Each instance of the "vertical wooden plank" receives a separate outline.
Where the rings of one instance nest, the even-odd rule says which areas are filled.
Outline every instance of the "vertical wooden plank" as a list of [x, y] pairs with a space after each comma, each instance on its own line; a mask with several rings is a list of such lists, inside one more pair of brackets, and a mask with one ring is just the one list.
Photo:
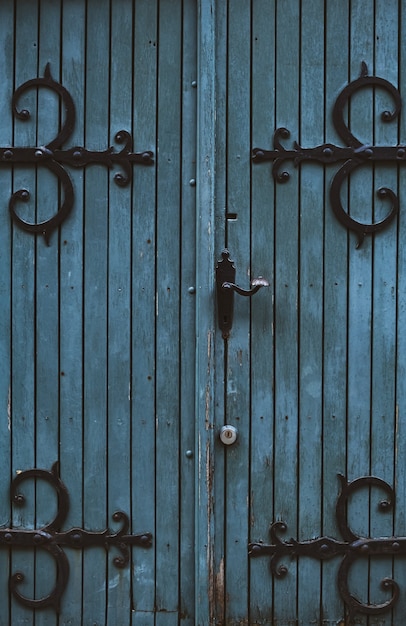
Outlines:
[[[35, 307], [35, 237], [14, 226], [12, 238], [12, 323], [11, 346], [13, 355], [12, 364], [12, 478], [18, 472], [35, 466]], [[24, 2], [15, 7], [15, 70], [14, 81], [17, 86], [37, 76], [38, 28], [38, 2]], [[32, 118], [26, 122], [15, 121], [13, 143], [20, 146], [36, 145], [36, 90], [29, 90], [18, 105], [31, 111]], [[31, 200], [26, 206], [19, 207], [21, 216], [31, 222], [35, 220], [35, 173], [32, 168], [15, 167], [14, 172], [13, 191], [24, 188], [30, 190]], [[31, 551], [26, 553], [13, 552], [11, 562], [11, 572], [18, 571], [24, 574], [25, 580], [21, 587], [21, 592], [28, 597], [34, 597], [35, 589], [34, 583], [35, 557]], [[25, 507], [13, 511], [12, 525], [26, 528], [33, 528], [35, 521], [35, 510], [34, 487], [29, 480], [24, 486], [26, 501]], [[16, 623], [32, 619], [32, 610], [21, 606], [13, 600], [11, 610], [11, 621]]]
[[[60, 457], [61, 477], [71, 493], [69, 510], [65, 528], [88, 527], [83, 515], [83, 350], [84, 288], [83, 275], [84, 253], [84, 171], [70, 168], [69, 174], [73, 183], [75, 197], [72, 213], [61, 227], [60, 246], [60, 416]], [[86, 25], [85, 4], [82, 0], [75, 0], [74, 2], [64, 3], [62, 9], [62, 58], [61, 81], [71, 94], [76, 108], [75, 126], [66, 146], [85, 146], [85, 29]], [[59, 623], [64, 626], [73, 623], [82, 612], [83, 594], [82, 566], [83, 562], [81, 550], [67, 550], [71, 573], [68, 586], [64, 595]]]
[[[269, 542], [268, 530], [274, 515], [273, 507], [274, 401], [274, 321], [273, 314], [274, 292], [274, 262], [275, 242], [274, 217], [275, 213], [274, 194], [274, 184], [268, 166], [254, 166], [252, 170], [251, 188], [252, 204], [251, 232], [252, 268], [254, 277], [263, 274], [271, 285], [252, 301], [251, 312], [251, 398], [252, 407], [250, 442], [250, 526], [251, 540]], [[276, 61], [275, 40], [276, 35], [275, 20], [275, 2], [253, 2], [252, 9], [252, 147], [268, 145], [275, 127], [275, 65]], [[250, 593], [250, 607], [249, 618], [252, 623], [272, 624], [272, 580], [267, 559], [251, 560], [249, 585]]]
[[[373, 251], [373, 318], [371, 328], [372, 362], [371, 383], [372, 387], [371, 442], [371, 473], [392, 485], [394, 480], [394, 436], [396, 424], [395, 393], [396, 347], [396, 307], [397, 236], [395, 223], [375, 236]], [[377, 1], [375, 11], [375, 75], [383, 77], [397, 86], [398, 74], [398, 1], [392, 0], [383, 7]], [[388, 124], [382, 123], [381, 114], [384, 110], [393, 109], [393, 103], [388, 95], [382, 89], [375, 92], [374, 129], [374, 143], [378, 145], [396, 145], [398, 138], [398, 120]], [[391, 558], [371, 559], [369, 574], [370, 582], [369, 598], [375, 603], [388, 601], [390, 593], [381, 591], [380, 581], [393, 575]], [[371, 495], [371, 519], [370, 532], [373, 537], [393, 536], [393, 512], [389, 511], [382, 514], [377, 507], [378, 498], [384, 499], [385, 495], [374, 490]], [[374, 170], [374, 191], [381, 187], [387, 187], [397, 192], [398, 169], [392, 163], [387, 166], [380, 165]], [[389, 203], [378, 200], [375, 193], [374, 210], [374, 221], [379, 221], [388, 213]], [[390, 611], [386, 619], [390, 624]]]
[[[396, 402], [395, 443], [395, 484], [397, 505], [394, 512], [394, 536], [405, 536], [406, 530], [406, 508], [403, 504], [406, 500], [406, 477], [404, 460], [406, 456], [406, 437], [404, 416], [406, 408], [406, 335], [405, 331], [406, 325], [406, 249], [405, 214], [401, 208], [398, 220], [397, 249], [397, 269], [396, 284], [397, 306], [396, 341], [397, 354], [395, 377], [396, 388], [395, 393]], [[406, 40], [404, 36], [406, 25], [406, 0], [399, 0], [399, 51], [398, 82], [403, 104], [402, 114], [404, 111], [404, 86], [406, 82]], [[401, 622], [406, 612], [406, 595], [401, 593], [393, 614], [393, 626]], [[399, 170], [398, 187], [400, 207], [406, 207], [406, 184], [403, 167]], [[401, 584], [406, 574], [404, 559], [397, 559], [394, 564], [394, 574], [393, 578]], [[406, 138], [406, 116], [401, 114], [399, 121], [399, 131], [398, 139], [402, 144]]]
[[[212, 82], [205, 76], [203, 65], [200, 73], [199, 92], [202, 103], [207, 89], [214, 100], [208, 99], [203, 106], [201, 117], [204, 122], [199, 128], [199, 143], [204, 146], [200, 158], [207, 157], [207, 170], [203, 168], [202, 175], [207, 186], [206, 191], [214, 191], [214, 208], [211, 204], [213, 197], [208, 198], [209, 205], [206, 213], [201, 205], [199, 209], [207, 220], [207, 235], [212, 228], [214, 232], [212, 241], [207, 237], [203, 227], [200, 235], [209, 247], [207, 262], [210, 262], [210, 245], [214, 245], [215, 262], [210, 266], [213, 273], [206, 284], [209, 288], [208, 292], [215, 299], [215, 291], [210, 290], [211, 281], [214, 277], [214, 268], [226, 244], [227, 212], [227, 88], [228, 11], [229, 2], [217, 3], [215, 9], [208, 2], [206, 15], [202, 9], [201, 28], [212, 29], [213, 39], [206, 35], [206, 39], [202, 41], [200, 53], [208, 64], [207, 72], [213, 73]], [[213, 516], [207, 530], [212, 532], [215, 549], [208, 559], [209, 597], [209, 620], [225, 620], [226, 594], [225, 567], [226, 555], [225, 539], [226, 515], [226, 454], [219, 441], [219, 430], [226, 420], [225, 407], [226, 403], [225, 384], [227, 373], [226, 354], [227, 346], [218, 328], [217, 311], [212, 334], [209, 323], [200, 316], [198, 328], [203, 324], [207, 334], [207, 364], [206, 393], [208, 406], [206, 410], [205, 420], [207, 449], [208, 515]], [[203, 135], [207, 135], [213, 132], [214, 144], [210, 144]], [[214, 176], [211, 188], [206, 180], [206, 176]], [[214, 67], [209, 66], [211, 62], [210, 51], [213, 55]], [[215, 19], [212, 25], [211, 18], [213, 10]], [[213, 109], [216, 113], [212, 123]], [[211, 391], [211, 376], [214, 386]], [[210, 538], [205, 541], [211, 546]], [[212, 156], [211, 150], [214, 145], [214, 152]], [[208, 403], [215, 400], [213, 406]], [[199, 272], [206, 271], [201, 267]], [[201, 300], [199, 308], [204, 304]]]
[[[107, 408], [107, 468], [108, 519], [116, 511], [122, 511], [129, 516], [131, 505], [130, 491], [131, 461], [131, 421], [130, 417], [131, 351], [131, 238], [132, 213], [131, 200], [131, 184], [123, 188], [111, 180], [109, 184], [108, 249], [107, 335], [108, 339], [107, 351], [108, 385]], [[131, 131], [133, 63], [133, 7], [131, 2], [120, 2], [111, 4], [110, 57], [110, 125], [109, 142], [114, 142], [116, 133], [122, 130]], [[130, 565], [122, 569], [114, 565], [114, 555], [110, 554], [108, 559], [107, 576], [107, 624], [130, 624], [131, 580]], [[137, 528], [132, 528], [132, 532], [138, 532]], [[137, 559], [136, 548], [133, 556]], [[114, 148], [120, 150], [120, 144]], [[135, 166], [133, 173], [136, 178]]]
[[[250, 300], [236, 296], [234, 306], [234, 321], [230, 337], [227, 342], [226, 371], [226, 400], [225, 423], [235, 426], [239, 433], [237, 443], [232, 447], [225, 447], [224, 452], [226, 459], [225, 559], [226, 601], [225, 622], [237, 623], [246, 619], [248, 615], [248, 526], [249, 476], [250, 388], [249, 316]], [[248, 148], [251, 142], [250, 125], [251, 112], [250, 108], [251, 56], [250, 44], [251, 36], [251, 3], [237, 0], [229, 3], [228, 20], [227, 83], [227, 197], [226, 210], [228, 215], [235, 214], [236, 218], [227, 221], [226, 241], [237, 270], [237, 282], [245, 289], [251, 278], [250, 232], [251, 221], [250, 210], [250, 156]]]
[[[326, 169], [325, 178], [325, 208], [324, 253], [323, 257], [324, 269], [324, 290], [323, 303], [324, 309], [323, 332], [324, 351], [323, 378], [323, 477], [322, 490], [323, 520], [322, 535], [341, 539], [335, 516], [335, 505], [339, 490], [338, 474], [346, 474], [346, 420], [347, 398], [347, 261], [348, 233], [337, 220], [332, 210], [329, 197], [329, 189], [332, 178], [337, 170], [337, 165]], [[339, 145], [343, 144], [334, 127], [332, 113], [335, 100], [339, 92], [348, 82], [349, 2], [336, 1], [327, 4], [325, 20], [326, 28], [326, 52], [325, 85], [326, 100], [324, 141]], [[322, 563], [323, 574], [321, 594], [321, 610], [324, 619], [333, 621], [344, 615], [344, 607], [337, 589], [337, 573], [338, 563], [336, 559]], [[343, 198], [347, 197], [343, 189]]]
[[181, 27], [182, 6], [176, 0], [159, 3], [159, 56], [157, 129], [159, 140], [159, 150], [157, 164], [157, 277], [156, 293], [157, 301], [156, 326], [156, 568], [156, 625], [160, 626], [178, 623], [179, 578], [178, 574], [179, 552], [179, 535], [178, 531], [179, 515], [179, 393], [180, 375], [179, 368], [180, 354], [179, 335], [180, 262], [178, 245], [173, 245], [174, 234], [180, 232], [180, 185], [181, 77], [180, 73], [182, 32]]
[[[134, 564], [132, 586], [132, 601], [133, 605], [132, 624], [138, 626], [149, 626], [154, 624], [155, 590], [155, 564], [156, 542], [155, 519], [155, 354], [156, 271], [156, 168], [138, 168], [135, 173], [132, 197], [132, 341], [132, 376], [131, 399], [132, 421], [132, 522], [141, 530], [153, 533], [153, 547], [149, 549], [137, 548], [134, 554]], [[134, 137], [139, 150], [150, 149], [157, 155], [156, 126], [157, 37], [158, 3], [137, 0], [134, 18], [134, 52], [133, 115]]]
[[[283, 521], [287, 524], [289, 536], [298, 536], [297, 518], [298, 460], [297, 456], [298, 436], [298, 276], [299, 207], [298, 173], [290, 168], [291, 178], [286, 186], [276, 185], [275, 208], [275, 408], [275, 433], [274, 478], [275, 484], [274, 519]], [[277, 58], [276, 81], [276, 126], [289, 128], [292, 140], [299, 135], [299, 34], [300, 3], [296, 0], [277, 4], [276, 25], [277, 38], [276, 42]], [[274, 587], [274, 620], [279, 620], [281, 626], [285, 626], [297, 617], [296, 610], [297, 580], [296, 563], [288, 563], [289, 573], [283, 580], [276, 581]]]
[[[224, 9], [212, 0], [199, 0], [198, 5], [198, 79], [197, 140], [197, 214], [196, 237], [197, 244], [196, 259], [196, 394], [195, 404], [196, 426], [196, 494], [195, 498], [196, 524], [196, 605], [195, 622], [205, 626], [214, 622], [216, 618], [216, 595], [222, 601], [224, 590], [224, 580], [221, 557], [217, 560], [217, 554], [222, 555], [222, 537], [214, 537], [215, 520], [214, 514], [218, 501], [214, 499], [215, 488], [223, 480], [217, 472], [222, 468], [221, 459], [214, 474], [214, 426], [216, 401], [215, 354], [215, 311], [213, 307], [216, 229], [216, 193], [214, 172], [216, 163], [215, 142], [216, 119], [213, 114], [216, 104], [215, 41], [218, 14]], [[220, 546], [213, 544], [219, 540]]]
[[[104, 167], [88, 167], [85, 174], [84, 221], [84, 401], [83, 496], [84, 523], [90, 530], [100, 530], [105, 527], [108, 515], [106, 504], [107, 406], [107, 306], [108, 221], [109, 209], [108, 202], [109, 174]], [[109, 116], [109, 64], [110, 52], [106, 42], [110, 40], [110, 2], [99, 3], [93, 0], [87, 2], [86, 27], [86, 70], [85, 139], [87, 149], [103, 150], [108, 142]], [[106, 586], [107, 582], [106, 557], [103, 549], [93, 549], [85, 552], [83, 559], [83, 620], [105, 623], [106, 618]]]
[[[0, 397], [1, 406], [0, 435], [0, 524], [9, 525], [11, 521], [11, 514], [9, 494], [9, 489], [11, 478], [11, 397], [12, 387], [11, 334], [12, 276], [11, 235], [11, 226], [9, 213], [7, 209], [12, 190], [12, 171], [10, 167], [0, 169], [0, 265], [3, 269], [0, 276]], [[13, 123], [10, 102], [14, 87], [14, 10], [12, 1], [0, 3], [0, 49], [4, 50], [5, 62], [1, 67], [0, 114], [2, 121], [0, 129], [0, 146], [9, 146], [13, 145]], [[7, 594], [11, 558], [9, 554], [3, 549], [2, 554], [2, 567], [0, 571], [0, 620], [6, 624], [10, 622], [10, 601]]]
[[196, 329], [195, 325], [196, 237], [196, 118], [197, 74], [196, 42], [197, 26], [196, 4], [194, 0], [187, 0], [183, 3], [182, 44], [182, 123], [181, 218], [181, 247], [180, 254], [181, 268], [180, 283], [181, 287], [180, 298], [180, 432], [179, 447], [180, 469], [180, 522], [179, 526], [180, 548], [180, 588], [179, 607], [182, 623], [186, 626], [193, 626], [195, 622], [194, 608], [195, 604], [195, 520], [194, 509], [195, 477], [193, 470], [196, 462], [194, 445], [196, 428], [194, 417], [195, 397], [196, 390], [194, 376], [191, 375], [191, 368], [195, 361], [195, 341]]
[[[367, 238], [361, 247], [357, 249], [355, 238], [350, 235], [349, 246], [348, 292], [348, 389], [347, 412], [348, 416], [347, 431], [347, 475], [349, 480], [370, 474], [371, 363], [372, 269], [372, 254], [373, 242], [371, 238]], [[350, 80], [357, 78], [360, 72], [360, 64], [364, 59], [373, 73], [374, 24], [371, 3], [361, 1], [351, 5], [350, 20]], [[369, 168], [360, 168], [351, 177], [349, 199], [352, 215], [365, 222], [372, 222], [373, 188], [373, 175]], [[373, 117], [372, 94], [361, 94], [351, 102], [350, 114], [352, 132], [363, 141], [368, 141], [373, 132]], [[369, 500], [367, 490], [355, 496], [348, 511], [348, 521], [355, 533], [366, 534], [369, 530]], [[368, 596], [368, 571], [366, 559], [361, 559], [352, 569], [349, 582], [353, 594], [365, 601]], [[360, 616], [360, 624], [368, 624], [367, 616]]]
[[[57, 232], [52, 236], [49, 247], [41, 236], [36, 240], [35, 327], [36, 351], [35, 399], [36, 433], [35, 447], [36, 467], [50, 469], [59, 456], [59, 313], [58, 309], [59, 291], [59, 237]], [[38, 73], [42, 76], [48, 62], [54, 79], [59, 81], [60, 51], [60, 30], [61, 10], [60, 3], [41, 0], [39, 6]], [[60, 103], [58, 97], [47, 89], [39, 89], [37, 96], [37, 130], [36, 145], [44, 145], [57, 136], [59, 128]], [[59, 202], [63, 200], [58, 192], [59, 182], [46, 168], [38, 167], [36, 174], [37, 184], [37, 214], [36, 221], [40, 222], [48, 219], [57, 212]], [[54, 561], [46, 552], [37, 549], [36, 560], [35, 588], [37, 597], [47, 596], [56, 584], [56, 569]], [[57, 497], [48, 486], [39, 480], [36, 486], [36, 527], [42, 527], [51, 522], [56, 513]], [[55, 624], [57, 619], [53, 610], [48, 610], [41, 614], [43, 624]]]
[[[320, 536], [321, 526], [321, 504], [320, 491], [322, 475], [322, 424], [323, 294], [324, 268], [322, 263], [323, 253], [324, 208], [323, 204], [324, 188], [323, 171], [319, 164], [307, 164], [301, 169], [300, 178], [299, 277], [299, 404], [299, 433], [298, 520], [300, 541]], [[320, 0], [302, 6], [300, 19], [301, 27], [300, 124], [300, 144], [306, 146], [318, 145], [323, 135], [324, 127], [324, 2]], [[298, 566], [298, 614], [303, 622], [309, 622], [320, 613], [321, 564], [313, 559], [302, 559]]]

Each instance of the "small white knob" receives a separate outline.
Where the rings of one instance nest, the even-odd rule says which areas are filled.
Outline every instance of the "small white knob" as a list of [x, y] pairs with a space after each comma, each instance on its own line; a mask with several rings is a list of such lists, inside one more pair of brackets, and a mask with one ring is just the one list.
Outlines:
[[221, 428], [220, 433], [220, 439], [223, 444], [228, 446], [234, 444], [237, 439], [238, 433], [237, 429], [234, 426], [230, 425], [225, 425]]

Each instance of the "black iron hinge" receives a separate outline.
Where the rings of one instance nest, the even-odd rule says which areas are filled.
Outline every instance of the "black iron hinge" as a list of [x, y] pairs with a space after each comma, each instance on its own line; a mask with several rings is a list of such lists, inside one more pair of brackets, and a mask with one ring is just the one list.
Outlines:
[[44, 550], [54, 558], [56, 565], [56, 580], [53, 590], [45, 596], [37, 599], [29, 598], [21, 594], [18, 588], [24, 580], [24, 574], [20, 572], [14, 573], [10, 579], [10, 590], [12, 594], [19, 603], [28, 608], [37, 609], [52, 607], [59, 613], [61, 600], [69, 579], [69, 563], [64, 548], [84, 549], [91, 547], [102, 547], [108, 550], [113, 546], [121, 555], [114, 557], [113, 562], [116, 567], [123, 568], [130, 563], [130, 547], [135, 546], [146, 548], [152, 546], [152, 534], [148, 532], [129, 534], [129, 519], [127, 514], [121, 511], [113, 513], [113, 521], [122, 525], [116, 533], [108, 528], [98, 532], [86, 530], [82, 528], [72, 528], [68, 530], [61, 530], [69, 511], [69, 492], [59, 476], [59, 464], [55, 462], [50, 471], [36, 468], [24, 471], [18, 474], [11, 483], [11, 500], [14, 505], [21, 506], [25, 505], [25, 497], [20, 491], [21, 483], [29, 479], [40, 479], [50, 484], [58, 496], [58, 508], [54, 519], [44, 527], [32, 530], [10, 527], [0, 529], [0, 548], [17, 549], [39, 549]]
[[73, 185], [65, 166], [80, 168], [92, 164], [100, 164], [111, 168], [118, 166], [122, 171], [115, 174], [114, 179], [119, 186], [125, 186], [129, 184], [132, 178], [132, 164], [152, 165], [154, 161], [152, 151], [132, 152], [132, 137], [128, 131], [121, 130], [115, 134], [115, 141], [123, 146], [118, 153], [111, 147], [103, 151], [94, 151], [78, 146], [67, 149], [61, 149], [72, 133], [75, 125], [75, 106], [72, 97], [66, 88], [52, 78], [49, 62], [45, 69], [44, 77], [30, 80], [21, 85], [14, 93], [12, 100], [13, 115], [24, 122], [30, 118], [30, 112], [26, 109], [18, 109], [17, 104], [22, 94], [32, 88], [39, 88], [44, 87], [53, 91], [60, 97], [63, 104], [65, 116], [60, 130], [55, 138], [47, 144], [33, 147], [0, 147], [0, 166], [19, 164], [35, 165], [45, 167], [55, 175], [60, 182], [63, 190], [64, 198], [56, 214], [49, 219], [39, 223], [28, 223], [19, 216], [15, 206], [20, 201], [27, 202], [30, 197], [29, 190], [21, 189], [13, 193], [9, 203], [9, 207], [12, 219], [20, 227], [26, 231], [36, 234], [42, 234], [47, 244], [52, 233], [67, 217], [72, 210], [74, 199]]

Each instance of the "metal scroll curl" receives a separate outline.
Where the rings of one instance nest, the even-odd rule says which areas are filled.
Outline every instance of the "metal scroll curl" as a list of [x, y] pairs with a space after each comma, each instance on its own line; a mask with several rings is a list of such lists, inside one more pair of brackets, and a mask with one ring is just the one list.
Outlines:
[[356, 614], [379, 615], [388, 611], [395, 605], [399, 597], [400, 591], [398, 583], [390, 577], [384, 578], [381, 582], [382, 589], [390, 593], [390, 598], [382, 603], [362, 602], [349, 591], [349, 572], [354, 562], [361, 558], [389, 556], [396, 557], [406, 554], [406, 537], [384, 537], [374, 538], [358, 536], [350, 527], [347, 520], [347, 506], [350, 497], [361, 489], [375, 487], [382, 489], [387, 496], [379, 502], [378, 509], [382, 512], [392, 511], [395, 500], [395, 494], [393, 488], [383, 480], [374, 476], [366, 476], [347, 482], [343, 476], [339, 475], [341, 486], [341, 491], [336, 503], [336, 520], [343, 540], [339, 540], [327, 536], [303, 541], [281, 539], [279, 534], [287, 532], [287, 526], [285, 522], [279, 521], [272, 523], [269, 530], [271, 543], [267, 544], [259, 542], [249, 544], [249, 556], [253, 557], [270, 556], [270, 571], [274, 578], [283, 578], [288, 574], [288, 568], [280, 561], [286, 557], [308, 557], [322, 561], [342, 556], [342, 560], [338, 572], [337, 580], [339, 593], [347, 608], [350, 623]]
[[56, 579], [53, 589], [46, 595], [38, 599], [25, 597], [18, 589], [25, 579], [23, 572], [17, 572], [11, 575], [9, 583], [10, 591], [16, 600], [23, 606], [34, 609], [42, 609], [50, 606], [59, 612], [61, 599], [68, 583], [69, 575], [69, 563], [64, 548], [84, 549], [90, 547], [103, 547], [107, 550], [112, 547], [119, 551], [119, 555], [114, 557], [113, 562], [116, 567], [123, 568], [129, 564], [130, 558], [130, 547], [137, 546], [147, 548], [152, 545], [152, 536], [150, 532], [134, 534], [129, 534], [129, 518], [124, 512], [118, 511], [113, 514], [113, 521], [122, 525], [116, 533], [108, 528], [99, 532], [90, 531], [80, 528], [74, 528], [64, 531], [60, 530], [65, 521], [69, 510], [69, 492], [59, 476], [59, 464], [55, 462], [50, 471], [36, 468], [21, 472], [13, 480], [11, 486], [11, 500], [14, 505], [19, 506], [25, 505], [25, 496], [20, 492], [21, 482], [31, 479], [46, 481], [54, 490], [57, 494], [58, 504], [56, 515], [50, 523], [40, 529], [28, 530], [17, 528], [0, 528], [0, 548], [17, 549], [15, 548], [31, 549], [35, 548], [44, 550], [53, 557], [56, 565]]
[[344, 111], [354, 93], [362, 89], [378, 87], [389, 94], [394, 104], [393, 111], [386, 110], [381, 113], [382, 122], [389, 123], [397, 119], [401, 110], [401, 99], [399, 91], [388, 81], [382, 78], [368, 75], [368, 69], [366, 63], [362, 61], [361, 76], [350, 83], [341, 91], [335, 102], [332, 115], [334, 127], [346, 146], [342, 147], [327, 143], [311, 148], [304, 148], [295, 141], [292, 149], [286, 148], [281, 141], [289, 138], [290, 132], [285, 128], [278, 128], [274, 133], [272, 150], [253, 148], [252, 159], [254, 163], [272, 161], [272, 175], [277, 183], [286, 183], [290, 177], [289, 172], [281, 169], [286, 161], [292, 161], [295, 167], [302, 163], [312, 161], [327, 165], [345, 161], [333, 178], [330, 189], [330, 202], [335, 215], [342, 225], [356, 233], [360, 247], [366, 235], [383, 230], [395, 219], [399, 209], [399, 201], [394, 191], [385, 187], [381, 188], [377, 191], [378, 198], [390, 201], [390, 208], [385, 218], [377, 222], [368, 224], [360, 222], [349, 215], [349, 211], [344, 208], [340, 197], [342, 185], [356, 169], [363, 165], [379, 162], [400, 164], [406, 160], [406, 145], [388, 146], [376, 146], [362, 143], [351, 131], [344, 120]]
[[51, 141], [44, 145], [33, 147], [8, 147], [0, 148], [0, 166], [18, 164], [46, 167], [60, 181], [64, 197], [55, 215], [42, 222], [27, 222], [20, 217], [16, 208], [18, 202], [27, 202], [30, 197], [28, 189], [20, 189], [13, 193], [9, 203], [10, 215], [14, 222], [25, 231], [43, 235], [48, 246], [51, 234], [70, 215], [74, 201], [74, 194], [72, 182], [64, 166], [79, 168], [92, 164], [100, 164], [112, 168], [117, 166], [122, 170], [114, 175], [115, 184], [124, 187], [132, 181], [132, 164], [150, 165], [154, 163], [152, 152], [148, 150], [134, 153], [132, 149], [132, 137], [128, 131], [121, 130], [115, 134], [115, 141], [123, 146], [119, 152], [112, 147], [102, 151], [94, 151], [78, 146], [66, 150], [62, 148], [73, 132], [76, 117], [74, 101], [66, 88], [52, 78], [49, 62], [45, 67], [44, 77], [29, 80], [17, 88], [12, 97], [12, 110], [15, 117], [23, 122], [31, 118], [29, 110], [17, 106], [22, 95], [30, 89], [46, 88], [56, 93], [60, 98], [64, 111], [64, 118], [58, 133]]

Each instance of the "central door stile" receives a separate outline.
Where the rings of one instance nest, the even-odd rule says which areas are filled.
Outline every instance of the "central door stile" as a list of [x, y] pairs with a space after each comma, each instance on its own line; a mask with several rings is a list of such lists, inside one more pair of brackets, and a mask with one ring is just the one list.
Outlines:
[[[225, 398], [224, 423], [237, 428], [239, 435], [236, 444], [224, 448], [224, 527], [225, 583], [224, 596], [225, 602], [224, 623], [234, 624], [248, 622], [249, 616], [249, 577], [246, 543], [249, 531], [249, 519], [248, 496], [249, 492], [250, 388], [251, 371], [250, 352], [250, 310], [256, 306], [258, 298], [262, 300], [262, 292], [252, 299], [237, 297], [235, 301], [235, 321], [228, 340], [224, 341], [224, 392]], [[225, 8], [223, 18], [227, 26], [227, 49], [222, 58], [227, 89], [227, 96], [222, 114], [226, 133], [225, 141], [226, 149], [225, 194], [223, 218], [226, 224], [225, 242], [237, 269], [236, 283], [244, 287], [258, 273], [251, 264], [250, 158], [245, 147], [250, 144], [251, 96], [249, 86], [251, 79], [251, 35], [252, 3], [237, 0]]]
[[216, 240], [218, 236], [215, 196], [216, 154], [215, 138], [216, 134], [216, 61], [215, 56], [217, 3], [213, 0], [199, 0], [198, 7], [197, 142], [196, 177], [197, 181], [196, 281], [196, 440], [195, 444], [196, 466], [196, 494], [195, 499], [196, 521], [195, 531], [196, 563], [196, 602], [195, 623], [201, 626], [216, 624], [216, 585], [221, 579], [221, 569], [216, 557], [215, 543], [214, 482], [221, 474], [221, 468], [216, 463], [216, 477], [214, 472], [215, 410], [221, 398], [214, 398], [215, 380], [215, 308], [214, 304], [215, 284], [214, 275]]

